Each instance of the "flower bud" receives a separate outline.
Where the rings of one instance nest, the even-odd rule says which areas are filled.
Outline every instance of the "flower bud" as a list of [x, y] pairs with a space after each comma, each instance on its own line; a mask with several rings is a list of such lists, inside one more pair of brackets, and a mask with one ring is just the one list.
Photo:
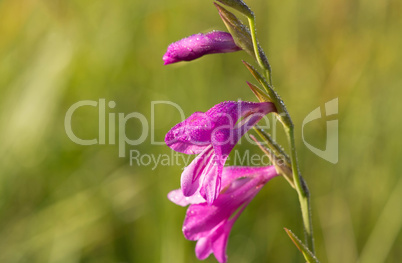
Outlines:
[[235, 43], [230, 33], [218, 31], [214, 31], [204, 34], [201, 33], [190, 36], [173, 43], [168, 46], [167, 51], [163, 57], [163, 60], [165, 65], [174, 63], [182, 61], [190, 61], [198, 58], [204, 55], [218, 53], [224, 53], [233, 52], [241, 50]]

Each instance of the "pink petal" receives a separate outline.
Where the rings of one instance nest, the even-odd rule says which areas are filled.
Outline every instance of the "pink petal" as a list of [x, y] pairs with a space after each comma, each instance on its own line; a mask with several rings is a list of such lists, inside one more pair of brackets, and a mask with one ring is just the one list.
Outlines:
[[196, 255], [199, 260], [203, 260], [207, 258], [213, 251], [212, 250], [212, 246], [210, 238], [209, 239], [208, 236], [199, 239], [196, 244], [195, 251]]
[[221, 188], [221, 176], [223, 165], [215, 160], [214, 160], [210, 162], [210, 166], [205, 169], [205, 173], [203, 177], [202, 188], [201, 186], [200, 192], [201, 194], [205, 199], [210, 206], [217, 198]]
[[213, 151], [212, 146], [209, 146], [192, 161], [189, 166], [185, 168], [181, 176], [181, 188], [183, 192], [184, 196], [191, 196], [196, 192], [199, 187], [200, 182], [202, 176], [204, 172], [205, 167], [207, 167], [209, 163], [213, 161]]
[[181, 189], [177, 189], [168, 193], [168, 199], [174, 203], [181, 206], [186, 206], [190, 204], [195, 204], [204, 203], [205, 201], [205, 199], [198, 193], [193, 194], [193, 195], [188, 197], [184, 196], [182, 191]]
[[221, 263], [226, 263], [227, 259], [226, 251], [228, 240], [229, 235], [234, 222], [235, 221], [224, 221], [217, 226], [217, 227], [210, 231], [209, 235], [205, 237], [198, 240], [195, 250], [197, 258], [201, 260], [206, 259], [213, 252], [217, 260]]
[[214, 130], [211, 135], [211, 141], [216, 155], [221, 157], [222, 159], [225, 155], [227, 157], [237, 143], [239, 138], [238, 139], [234, 132], [232, 128], [231, 129], [221, 127], [214, 129]]
[[[235, 169], [231, 169], [225, 172], [225, 176], [236, 178], [233, 180], [225, 179], [224, 189], [212, 204], [203, 203], [192, 205], [188, 208], [183, 226], [183, 232], [186, 238], [190, 240], [197, 240], [205, 236], [221, 222], [229, 219], [230, 215], [243, 205], [248, 204], [260, 190], [264, 184], [277, 175], [275, 167], [271, 166], [265, 169], [261, 168], [252, 168], [239, 170]], [[236, 179], [240, 177], [244, 177], [244, 179]]]
[[215, 232], [216, 234], [210, 239], [214, 239], [212, 242], [212, 250], [218, 262], [223, 263], [227, 262], [227, 256], [226, 252], [227, 248], [228, 240], [233, 224], [236, 220], [229, 220], [222, 225], [221, 229], [220, 229]]
[[210, 143], [211, 132], [212, 126], [210, 118], [202, 112], [195, 112], [184, 121], [176, 125], [166, 134], [165, 139], [166, 144], [173, 150], [187, 154], [197, 154], [203, 151]]
[[234, 52], [242, 49], [236, 46], [232, 37], [229, 33], [225, 32], [218, 31], [214, 31], [205, 34], [201, 34], [201, 33], [190, 36], [173, 43], [169, 45], [167, 51], [163, 57], [163, 60], [165, 65], [182, 61], [190, 61], [198, 58], [208, 54], [221, 53]]
[[185, 219], [183, 225], [183, 233], [187, 240], [197, 240], [208, 235], [208, 233], [226, 219], [229, 218], [234, 208], [228, 204], [230, 206], [226, 208], [214, 206], [210, 206], [205, 203], [191, 205], [187, 210]]
[[277, 173], [275, 169], [275, 167], [271, 166], [253, 167], [241, 166], [228, 166], [223, 168], [222, 177], [222, 188], [226, 187], [237, 179], [242, 177], [259, 176], [264, 176], [273, 177], [277, 175]]

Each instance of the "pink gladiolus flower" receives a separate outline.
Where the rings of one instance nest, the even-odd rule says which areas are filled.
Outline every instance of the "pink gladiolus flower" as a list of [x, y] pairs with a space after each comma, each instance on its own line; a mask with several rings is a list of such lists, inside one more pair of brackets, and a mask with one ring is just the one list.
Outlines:
[[230, 33], [218, 31], [214, 31], [204, 34], [201, 33], [190, 36], [173, 43], [168, 46], [167, 51], [163, 57], [163, 60], [165, 65], [174, 63], [182, 61], [190, 61], [198, 58], [204, 55], [216, 53], [224, 53], [233, 52], [241, 50], [240, 48], [236, 46], [232, 37]]
[[220, 263], [225, 263], [227, 260], [226, 250], [229, 234], [234, 223], [246, 207], [260, 190], [269, 180], [278, 175], [273, 165], [266, 167], [224, 167], [222, 175], [222, 181], [223, 189], [216, 200], [210, 206], [205, 202], [199, 192], [190, 197], [185, 197], [180, 189], [172, 191], [168, 194], [168, 198], [173, 202], [182, 206], [190, 205], [187, 211], [183, 226], [183, 232], [186, 239], [191, 240], [198, 240], [195, 250], [197, 258], [201, 260], [206, 259], [212, 252]]
[[173, 127], [167, 134], [165, 138], [166, 144], [173, 150], [187, 154], [199, 154], [183, 172], [181, 176], [181, 187], [184, 196], [191, 196], [200, 188], [199, 192], [210, 205], [215, 200], [221, 188], [221, 176], [223, 167], [229, 154], [241, 137], [263, 117], [270, 112], [276, 111], [274, 104], [269, 102], [258, 103], [239, 101], [240, 102], [228, 101], [216, 105], [206, 112], [196, 112], [182, 122]]

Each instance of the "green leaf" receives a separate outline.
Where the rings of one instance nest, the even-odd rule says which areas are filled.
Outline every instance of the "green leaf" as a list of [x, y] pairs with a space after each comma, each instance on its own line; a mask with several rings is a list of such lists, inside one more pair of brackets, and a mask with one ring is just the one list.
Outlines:
[[277, 110], [280, 117], [279, 119], [282, 123], [284, 121], [283, 116], [287, 116], [288, 114], [285, 106], [281, 98], [280, 97], [268, 83], [262, 75], [251, 65], [247, 62], [243, 60], [243, 63], [251, 73], [258, 82], [264, 87], [267, 92], [267, 96], [272, 99], [272, 101], [275, 105]]
[[286, 232], [291, 239], [295, 245], [302, 253], [304, 257], [307, 261], [309, 263], [319, 263], [318, 259], [313, 255], [313, 254], [300, 240], [292, 231], [286, 228], [284, 228]]
[[272, 102], [272, 101], [268, 95], [263, 91], [259, 88], [251, 83], [247, 82], [246, 82], [254, 94], [260, 102]]
[[252, 17], [254, 16], [253, 12], [251, 10], [242, 0], [216, 0], [219, 2], [225, 5], [233, 8], [241, 13], [247, 17], [251, 18]]
[[269, 94], [271, 88], [270, 86], [264, 78], [252, 65], [245, 61], [243, 61], [243, 63], [247, 68], [253, 76], [266, 90]]

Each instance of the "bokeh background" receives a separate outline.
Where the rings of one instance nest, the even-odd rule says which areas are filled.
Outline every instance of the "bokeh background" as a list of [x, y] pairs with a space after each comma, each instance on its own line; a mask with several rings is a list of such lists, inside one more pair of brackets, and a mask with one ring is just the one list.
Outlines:
[[[130, 164], [129, 151], [134, 149], [144, 155], [172, 154], [170, 149], [162, 144], [164, 134], [181, 119], [178, 110], [170, 105], [156, 104], [152, 112], [152, 101], [171, 101], [180, 106], [186, 116], [196, 111], [203, 111], [224, 100], [255, 100], [244, 81], [255, 82], [241, 63], [242, 59], [253, 62], [244, 52], [207, 56], [191, 63], [163, 66], [162, 57], [168, 44], [189, 35], [214, 29], [226, 30], [211, 1], [123, 1], [78, 1], [0, 0], [0, 263], [49, 262], [54, 263], [99, 262], [198, 262], [194, 254], [195, 242], [185, 240], [180, 230], [186, 209], [169, 202], [166, 198], [167, 192], [178, 187], [183, 163], [162, 166]], [[402, 178], [401, 102], [402, 92], [402, 2], [395, 0], [370, 1], [326, 0], [249, 1], [249, 4], [257, 16], [258, 37], [268, 56], [273, 69], [274, 84], [287, 105], [296, 125], [296, 138], [301, 169], [311, 189], [317, 254], [322, 262], [402, 262]], [[276, 178], [263, 189], [235, 224], [231, 234], [228, 248], [229, 262], [304, 262], [299, 253], [285, 234], [283, 227], [289, 228], [302, 238], [303, 234], [296, 194], [282, 178]], [[333, 164], [322, 159], [306, 148], [301, 136], [302, 120], [313, 110], [338, 97], [340, 112], [333, 118], [339, 120], [339, 163]], [[106, 144], [78, 145], [67, 136], [64, 124], [66, 112], [74, 103], [89, 100], [99, 103], [102, 98], [106, 103]], [[72, 130], [81, 139], [99, 139], [99, 107], [84, 106], [76, 110], [72, 119]], [[312, 145], [324, 150], [326, 138], [326, 118], [305, 125], [305, 138]], [[145, 134], [144, 142], [136, 146], [126, 145], [124, 157], [119, 157], [119, 130], [133, 140]], [[127, 115], [134, 112], [144, 115], [149, 129], [145, 132], [140, 121], [134, 118], [127, 121], [125, 131], [118, 124], [119, 114]], [[235, 150], [261, 154], [258, 148], [244, 141]], [[275, 131], [279, 142], [286, 144], [279, 124]], [[108, 121], [109, 113], [115, 116], [115, 121]], [[110, 101], [116, 102], [114, 108], [107, 107]], [[115, 138], [116, 144], [110, 144], [109, 136]], [[205, 262], [216, 262], [212, 256]]]

